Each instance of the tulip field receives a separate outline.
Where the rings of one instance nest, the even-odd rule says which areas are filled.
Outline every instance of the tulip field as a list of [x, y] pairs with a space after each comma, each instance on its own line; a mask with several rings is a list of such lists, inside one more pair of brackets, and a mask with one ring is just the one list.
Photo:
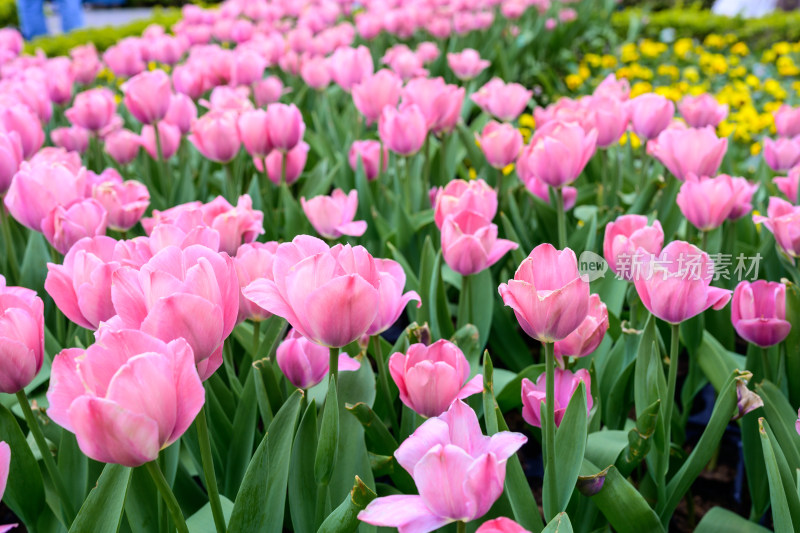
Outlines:
[[0, 533], [344, 533], [739, 532], [800, 532], [800, 67], [800, 43], [781, 42], [757, 51], [733, 36], [623, 40], [609, 28], [615, 0], [229, 0], [209, 6], [186, 5], [172, 27], [153, 25], [102, 50], [86, 43], [59, 57], [23, 53], [23, 39], [12, 27], [0, 30], [0, 488]]

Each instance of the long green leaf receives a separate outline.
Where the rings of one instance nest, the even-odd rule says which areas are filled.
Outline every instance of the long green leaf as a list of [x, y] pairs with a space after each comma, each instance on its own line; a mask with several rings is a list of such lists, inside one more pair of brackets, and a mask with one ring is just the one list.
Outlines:
[[776, 531], [795, 531], [793, 524], [786, 493], [781, 478], [774, 449], [765, 428], [769, 427], [766, 421], [763, 418], [759, 420], [759, 430], [769, 483], [770, 495], [773, 519]]
[[359, 526], [358, 513], [366, 507], [378, 495], [371, 489], [356, 475], [353, 488], [343, 501], [323, 522], [318, 530], [318, 533], [352, 533]]
[[8, 443], [11, 451], [11, 459], [4, 501], [15, 514], [20, 517], [26, 525], [35, 525], [45, 506], [45, 495], [41, 471], [28, 443], [19, 426], [13, 414], [0, 404], [0, 438]]
[[339, 406], [335, 379], [331, 375], [326, 397], [314, 462], [314, 477], [317, 484], [328, 485], [336, 462], [338, 444], [340, 435], [339, 416]]
[[542, 533], [573, 533], [573, 528], [567, 513], [563, 512], [557, 515], [547, 524]]
[[721, 507], [714, 507], [705, 514], [693, 533], [769, 533], [769, 530], [758, 524], [744, 518], [733, 512]]
[[89, 494], [70, 528], [70, 533], [81, 533], [92, 531], [115, 532], [119, 530], [127, 492], [132, 472], [130, 468], [112, 464], [107, 464], [98, 480], [97, 485]]
[[309, 404], [299, 426], [293, 447], [288, 485], [288, 493], [289, 505], [293, 529], [297, 533], [312, 533], [315, 529], [315, 511], [317, 486], [314, 476], [314, 458], [316, 454], [317, 440], [317, 414], [316, 403], [312, 400]]
[[[213, 514], [210, 503], [207, 503], [185, 521], [190, 533], [216, 533], [216, 527], [213, 518]], [[234, 505], [229, 499], [221, 495], [220, 498], [223, 515], [226, 521], [229, 521]]]
[[224, 493], [229, 494], [234, 494], [246, 471], [249, 460], [252, 454], [256, 423], [257, 407], [255, 380], [261, 376], [251, 371], [248, 375], [243, 391], [233, 422], [233, 429], [235, 437], [231, 441], [227, 456], [227, 466], [225, 470], [225, 476]]

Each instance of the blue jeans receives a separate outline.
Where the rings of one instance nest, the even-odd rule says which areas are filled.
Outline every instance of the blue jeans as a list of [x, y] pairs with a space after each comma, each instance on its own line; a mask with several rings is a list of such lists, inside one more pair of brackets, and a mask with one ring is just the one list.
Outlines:
[[[43, 8], [43, 0], [17, 0], [18, 13], [20, 22], [20, 27], [23, 37], [28, 40], [40, 35], [45, 35], [48, 33]], [[83, 16], [81, 0], [54, 0], [58, 5], [58, 10], [61, 17], [62, 31], [66, 33], [72, 30], [83, 26]]]

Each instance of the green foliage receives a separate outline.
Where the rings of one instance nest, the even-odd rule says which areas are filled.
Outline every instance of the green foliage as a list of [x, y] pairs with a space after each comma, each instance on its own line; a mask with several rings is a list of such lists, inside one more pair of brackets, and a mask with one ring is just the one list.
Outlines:
[[18, 18], [16, 4], [16, 0], [0, 0], [0, 26], [4, 27], [9, 26], [17, 27], [19, 22]]

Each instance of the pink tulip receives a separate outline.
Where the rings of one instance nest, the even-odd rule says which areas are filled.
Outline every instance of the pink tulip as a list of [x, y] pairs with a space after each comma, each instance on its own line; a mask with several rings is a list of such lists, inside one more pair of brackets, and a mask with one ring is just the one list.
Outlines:
[[71, 69], [76, 82], [83, 85], [88, 85], [94, 82], [98, 73], [103, 69], [96, 48], [92, 42], [88, 44], [74, 47], [70, 51], [70, 55], [72, 59]]
[[642, 215], [622, 215], [613, 222], [606, 225], [603, 247], [604, 257], [611, 269], [622, 278], [632, 282], [640, 258], [640, 249], [647, 254], [660, 254], [663, 245], [664, 237], [662, 226], [657, 219], [649, 226], [647, 217]]
[[357, 191], [353, 190], [346, 194], [340, 189], [335, 189], [330, 196], [322, 195], [306, 200], [303, 196], [300, 200], [302, 208], [315, 230], [322, 236], [328, 239], [336, 239], [344, 235], [359, 237], [367, 230], [367, 223], [363, 221], [354, 221], [358, 204], [358, 196]]
[[401, 44], [393, 47], [388, 50], [381, 60], [381, 62], [388, 65], [399, 77], [405, 81], [415, 78], [424, 78], [428, 76], [429, 71], [423, 67], [423, 62], [420, 57], [405, 45]]
[[198, 119], [194, 124], [189, 139], [202, 155], [211, 160], [223, 163], [231, 161], [237, 154], [241, 146], [237, 125], [237, 113], [233, 111], [210, 111]]
[[[527, 189], [534, 195], [544, 202], [551, 203], [550, 195], [551, 189], [547, 184], [537, 178], [535, 175], [528, 172], [524, 164], [517, 166], [517, 172]], [[575, 206], [577, 198], [577, 189], [570, 186], [563, 186], [562, 190], [564, 209], [567, 212]]]
[[423, 144], [428, 132], [425, 116], [417, 105], [412, 104], [399, 109], [385, 107], [379, 120], [378, 130], [381, 140], [390, 150], [404, 156], [409, 156], [419, 151]]
[[324, 89], [330, 84], [331, 76], [326, 59], [322, 57], [310, 57], [302, 61], [300, 72], [301, 77], [306, 84], [313, 89], [318, 90]]
[[364, 116], [368, 125], [378, 120], [384, 108], [388, 106], [393, 108], [397, 106], [402, 88], [402, 80], [390, 70], [382, 69], [352, 87], [352, 96], [354, 105]]
[[630, 100], [627, 104], [629, 108], [631, 117], [631, 124], [634, 131], [640, 138], [647, 139], [653, 139], [657, 137], [665, 130], [672, 120], [675, 112], [675, 107], [674, 103], [663, 96], [653, 93], [646, 93]]
[[204, 107], [213, 111], [232, 111], [238, 114], [253, 109], [253, 104], [249, 96], [249, 89], [246, 87], [232, 87], [223, 85], [215, 87], [212, 91], [208, 100], [204, 99], [198, 101]]
[[111, 121], [116, 111], [116, 104], [113, 93], [108, 88], [93, 88], [76, 95], [72, 106], [65, 111], [66, 118], [74, 125], [79, 126], [94, 132], [98, 132], [107, 126]]
[[685, 129], [677, 128], [668, 128], [659, 134], [657, 139], [647, 143], [647, 152], [660, 161], [679, 181], [685, 181], [690, 174], [707, 177], [715, 175], [725, 155], [728, 144], [728, 138], [718, 138], [713, 127], [709, 126], [700, 129], [690, 128]]
[[593, 93], [594, 96], [600, 96], [614, 98], [621, 101], [625, 101], [628, 99], [630, 92], [630, 86], [628, 80], [624, 78], [620, 79], [617, 79], [615, 74], [612, 73], [607, 75], [604, 79], [595, 89]]
[[786, 319], [786, 286], [782, 283], [758, 280], [754, 282], [743, 281], [738, 284], [733, 293], [731, 319], [734, 327], [739, 335], [747, 341], [764, 348], [770, 347], [783, 341], [788, 335], [791, 329], [791, 325]]
[[104, 150], [119, 164], [123, 166], [133, 161], [138, 155], [141, 145], [140, 136], [126, 129], [120, 129], [110, 134], [104, 139], [105, 145]]
[[142, 57], [141, 47], [137, 41], [127, 38], [120, 41], [116, 44], [108, 48], [103, 54], [103, 60], [116, 77], [129, 77], [134, 76], [146, 70], [147, 65]]
[[172, 80], [176, 93], [185, 95], [194, 100], [198, 100], [206, 89], [206, 79], [202, 71], [198, 68], [189, 64], [177, 65], [172, 72]]
[[418, 44], [415, 50], [416, 55], [420, 58], [421, 61], [426, 64], [435, 61], [439, 57], [440, 53], [439, 48], [436, 43], [430, 41], [426, 41]]
[[264, 158], [272, 151], [273, 147], [272, 142], [269, 136], [270, 122], [269, 114], [264, 110], [259, 109], [243, 112], [238, 119], [238, 127], [239, 135], [247, 152], [255, 158]]
[[12, 102], [20, 103], [26, 106], [30, 111], [34, 113], [42, 124], [47, 124], [50, 120], [52, 116], [52, 103], [49, 98], [45, 79], [32, 76], [22, 76], [20, 79], [9, 82], [5, 86], [7, 99], [4, 104]]
[[278, 102], [284, 91], [284, 87], [282, 81], [277, 76], [268, 76], [268, 77], [258, 82], [254, 86], [254, 95], [257, 106], [263, 107], [275, 102]]
[[27, 164], [33, 167], [57, 165], [62, 166], [74, 175], [78, 175], [84, 168], [79, 154], [75, 152], [69, 152], [62, 148], [58, 147], [43, 147], [31, 157]]
[[794, 107], [784, 104], [779, 107], [773, 114], [776, 130], [779, 136], [784, 137], [797, 137], [800, 133], [800, 107]]
[[476, 533], [530, 533], [530, 532], [511, 519], [505, 517], [501, 517], [483, 523], [476, 531]]
[[493, 78], [470, 97], [480, 108], [499, 119], [505, 121], [513, 121], [525, 110], [532, 95], [532, 91], [525, 90], [523, 86], [515, 83], [506, 84], [498, 78]]
[[521, 134], [515, 127], [508, 123], [500, 123], [493, 121], [489, 121], [483, 129], [481, 136], [477, 138], [481, 148], [489, 164], [494, 168], [501, 169], [514, 162], [517, 158], [523, 145], [523, 139]]
[[780, 138], [776, 140], [766, 137], [763, 142], [763, 157], [767, 164], [775, 171], [785, 171], [800, 164], [800, 136], [792, 138]]
[[793, 257], [800, 257], [800, 207], [797, 207], [777, 197], [770, 197], [768, 206], [767, 217], [759, 216], [753, 216], [754, 223], [763, 223], [773, 234], [778, 245], [789, 255]]
[[413, 300], [417, 302], [417, 307], [421, 306], [420, 296], [414, 291], [403, 292], [406, 281], [405, 272], [399, 263], [389, 259], [381, 259], [375, 258], [375, 264], [381, 278], [379, 310], [375, 320], [365, 334], [369, 336], [378, 335], [391, 327], [398, 319], [408, 304]]
[[171, 97], [171, 85], [169, 76], [163, 70], [156, 70], [141, 73], [128, 80], [123, 86], [124, 102], [131, 114], [139, 121], [144, 124], [153, 124], [163, 119], [166, 115], [169, 109]]
[[464, 88], [446, 84], [442, 78], [416, 78], [407, 83], [402, 92], [402, 103], [401, 107], [416, 104], [425, 116], [427, 128], [435, 133], [448, 132], [454, 128], [460, 116], [465, 92]]
[[623, 102], [615, 98], [594, 96], [589, 101], [589, 105], [593, 108], [594, 114], [594, 126], [598, 131], [597, 145], [603, 148], [607, 148], [612, 145], [618, 143], [620, 139], [626, 132], [630, 118], [628, 109]]
[[59, 253], [64, 254], [78, 241], [83, 238], [104, 235], [106, 231], [108, 214], [103, 206], [91, 197], [86, 199], [77, 200], [70, 204], [55, 206], [41, 222], [41, 230], [47, 240]]
[[686, 180], [682, 185], [676, 199], [676, 202], [687, 220], [701, 231], [709, 231], [718, 227], [729, 217], [738, 200], [731, 177], [724, 174], [714, 178], [704, 177], [700, 178], [691, 173], [686, 176]]
[[93, 191], [95, 187], [103, 185], [116, 185], [124, 183], [122, 177], [116, 169], [112, 168], [107, 168], [98, 174], [90, 170], [87, 173], [85, 195], [88, 197], [92, 196]]
[[[382, 147], [380, 141], [368, 140], [362, 140], [360, 141], [354, 141], [348, 153], [348, 160], [353, 171], [356, 172], [360, 163], [363, 167], [366, 179], [371, 181], [377, 178], [381, 172], [386, 172], [388, 168], [389, 153], [387, 147]], [[382, 162], [382, 167], [379, 172], [379, 167]]]
[[82, 154], [88, 149], [90, 136], [90, 131], [78, 126], [56, 128], [50, 131], [51, 140], [55, 146], [61, 147], [69, 151], [74, 151]]
[[72, 97], [72, 92], [74, 81], [74, 77], [71, 65], [72, 62], [66, 57], [57, 57], [48, 61], [46, 68], [47, 75], [45, 82], [49, 99], [54, 103], [60, 105], [67, 103]]
[[[286, 184], [290, 185], [296, 181], [301, 175], [306, 163], [309, 149], [309, 145], [302, 141], [286, 154], [274, 149], [265, 159], [268, 178], [278, 186], [281, 182], [285, 157], [285, 180]], [[257, 169], [260, 173], [264, 171], [264, 165], [260, 159], [255, 159], [254, 162]]]
[[130, 180], [123, 183], [106, 183], [93, 187], [92, 195], [105, 209], [108, 213], [108, 226], [117, 231], [126, 231], [130, 229], [140, 220], [150, 203], [150, 195], [146, 186], [140, 182], [134, 180]]
[[27, 387], [42, 368], [44, 354], [44, 334], [43, 303], [33, 290], [22, 287], [6, 287], [4, 277], [0, 276], [0, 336], [3, 348], [0, 352], [0, 393], [13, 394]]
[[714, 274], [712, 261], [707, 254], [691, 244], [681, 241], [673, 241], [665, 247], [658, 256], [642, 255], [640, 272], [635, 275], [633, 281], [642, 303], [655, 316], [672, 324], [677, 324], [695, 316], [711, 307], [715, 310], [721, 310], [731, 298], [731, 291], [709, 286]]
[[[150, 251], [154, 254], [171, 246], [176, 246], [183, 250], [194, 245], [198, 245], [214, 251], [219, 251], [221, 238], [218, 231], [208, 226], [203, 219], [203, 212], [198, 208], [190, 209], [179, 215], [175, 221], [158, 223], [150, 232], [147, 244]], [[144, 227], [147, 219], [142, 221]]]
[[4, 200], [5, 206], [16, 220], [28, 228], [41, 232], [43, 220], [55, 207], [67, 205], [74, 201], [83, 199], [85, 194], [86, 171], [82, 169], [74, 174], [62, 164], [56, 164], [23, 162], [18, 173], [14, 177]]
[[[9, 445], [5, 442], [0, 442], [0, 500], [3, 496], [6, 488], [6, 485], [10, 469], [11, 453]], [[0, 525], [0, 533], [5, 533], [17, 527], [19, 524], [9, 524], [5, 525]], [[4, 32], [9, 29], [2, 29], [0, 32]]]
[[270, 141], [275, 149], [283, 151], [291, 151], [302, 141], [305, 128], [302, 115], [297, 107], [293, 104], [288, 105], [279, 103], [274, 103], [267, 106], [267, 124]]
[[343, 47], [336, 50], [329, 58], [329, 64], [331, 71], [331, 76], [335, 82], [348, 92], [357, 84], [371, 75], [374, 70], [374, 64], [369, 49], [363, 45], [356, 48]]
[[505, 304], [513, 309], [522, 329], [531, 337], [545, 343], [561, 340], [577, 329], [587, 316], [589, 308], [589, 282], [583, 279], [578, 272], [576, 255], [570, 248], [559, 251], [546, 242], [536, 247], [517, 269], [513, 280], [499, 286], [499, 292]]
[[330, 248], [321, 240], [308, 236], [302, 235], [278, 247], [273, 266], [273, 279], [257, 279], [243, 290], [245, 296], [268, 311], [284, 318], [301, 334], [316, 343], [331, 347], [342, 347], [359, 338], [369, 329], [377, 316], [379, 307], [381, 278], [371, 255], [361, 246], [340, 245]]
[[220, 235], [219, 251], [224, 252], [232, 256], [236, 254], [239, 247], [244, 243], [251, 243], [260, 235], [264, 233], [263, 222], [263, 212], [252, 208], [252, 198], [247, 194], [240, 196], [235, 207], [230, 204], [225, 198], [219, 196], [212, 201], [200, 207], [205, 224], [217, 231]]
[[243, 85], [248, 86], [261, 80], [266, 66], [266, 62], [262, 56], [255, 50], [241, 49], [237, 48], [236, 52], [234, 53], [231, 65], [230, 80], [233, 85]]
[[463, 401], [456, 400], [449, 409], [439, 417], [427, 420], [396, 450], [395, 457], [400, 465], [411, 474], [420, 495], [392, 495], [375, 499], [358, 515], [358, 519], [372, 525], [396, 528], [402, 533], [427, 533], [453, 522], [460, 521], [468, 522], [483, 516], [503, 493], [507, 460], [528, 440], [523, 434], [501, 431], [489, 437], [482, 434], [477, 416]]
[[448, 65], [458, 79], [465, 81], [471, 80], [477, 76], [490, 65], [490, 61], [482, 59], [477, 51], [473, 49], [467, 48], [458, 53], [447, 53], [447, 59]]
[[44, 131], [40, 122], [36, 115], [26, 106], [22, 104], [14, 104], [6, 107], [0, 107], [0, 129], [9, 132], [15, 132], [19, 137], [22, 148], [23, 156], [27, 159], [33, 156], [41, 147], [45, 139]]
[[[310, 341], [293, 328], [277, 348], [276, 359], [279, 367], [291, 384], [300, 389], [307, 389], [318, 384], [325, 378], [329, 371], [329, 348]], [[338, 360], [338, 371], [357, 371], [361, 365], [359, 361], [350, 357], [345, 353], [340, 353]]]
[[[264, 243], [256, 242], [244, 244], [238, 248], [234, 261], [240, 287], [242, 290], [253, 281], [262, 277], [270, 278], [272, 274], [272, 267], [278, 243], [274, 241]], [[245, 297], [240, 289], [239, 308], [237, 323], [245, 320], [262, 321], [273, 315]]]
[[462, 211], [472, 211], [491, 221], [496, 214], [498, 205], [496, 191], [481, 179], [470, 181], [456, 179], [447, 183], [445, 187], [437, 192], [433, 204], [435, 213], [434, 220], [438, 228], [442, 229], [445, 220], [448, 216], [457, 214]]
[[597, 131], [593, 130], [586, 134], [581, 126], [572, 122], [563, 123], [558, 121], [552, 121], [536, 131], [528, 146], [523, 149], [519, 156], [517, 164], [523, 169], [519, 172], [534, 176], [551, 187], [558, 188], [571, 183], [577, 179], [594, 153], [596, 147]]
[[0, 195], [3, 195], [9, 188], [14, 175], [18, 172], [20, 165], [24, 159], [23, 156], [22, 146], [19, 134], [15, 132], [4, 132], [0, 131]]
[[0, 29], [0, 48], [9, 51], [12, 55], [16, 56], [20, 54], [24, 46], [24, 40], [20, 32], [14, 28], [8, 27], [6, 28]]
[[164, 121], [178, 127], [182, 134], [186, 134], [191, 130], [191, 126], [197, 118], [197, 109], [191, 98], [184, 94], [179, 93], [171, 94], [170, 101], [167, 113], [164, 117]]
[[158, 459], [159, 451], [177, 440], [189, 427], [204, 404], [205, 392], [196, 370], [190, 345], [182, 338], [166, 343], [143, 332], [130, 330], [101, 332], [96, 343], [85, 350], [79, 348], [65, 349], [55, 357], [47, 397], [49, 403], [48, 416], [59, 425], [76, 435], [81, 451], [94, 460], [134, 467]]
[[139, 139], [139, 143], [153, 159], [158, 160], [159, 158], [157, 140], [155, 134], [155, 128], [158, 127], [159, 136], [159, 140], [161, 144], [161, 157], [165, 160], [170, 159], [177, 151], [180, 146], [181, 138], [181, 130], [176, 126], [165, 121], [160, 121], [155, 126], [151, 125], [147, 125], [143, 126]]
[[718, 103], [716, 99], [711, 95], [706, 92], [698, 96], [687, 95], [678, 103], [678, 111], [690, 127], [695, 128], [703, 128], [707, 126], [716, 126], [726, 118], [728, 113], [728, 105]]
[[732, 177], [731, 182], [735, 198], [733, 207], [728, 216], [728, 220], [736, 220], [750, 213], [753, 209], [752, 198], [759, 186], [756, 182], [751, 184], [745, 177]]
[[400, 392], [400, 398], [405, 405], [424, 417], [438, 416], [447, 410], [454, 401], [482, 392], [483, 388], [483, 380], [480, 374], [470, 379], [470, 366], [462, 351], [452, 342], [442, 339], [429, 346], [422, 344], [414, 344], [409, 347], [406, 354], [396, 353], [389, 358], [389, 371]]
[[518, 244], [512, 241], [497, 238], [498, 229], [496, 225], [478, 213], [464, 210], [445, 218], [442, 230], [441, 240], [443, 256], [449, 267], [455, 271], [465, 276], [480, 272], [491, 266], [509, 251], [517, 248]]
[[777, 177], [773, 178], [773, 182], [777, 187], [789, 200], [793, 204], [797, 203], [798, 197], [798, 185], [800, 182], [800, 166], [796, 166], [789, 170], [788, 175], [784, 177]]
[[[585, 369], [578, 370], [574, 373], [557, 367], [554, 374], [554, 389], [555, 395], [554, 402], [556, 427], [560, 425], [570, 401], [582, 382], [585, 388], [587, 411], [587, 416], [593, 405], [593, 399], [591, 393], [591, 378], [589, 372]], [[522, 388], [523, 418], [529, 424], [535, 427], [542, 427], [541, 409], [542, 403], [546, 401], [546, 374], [541, 373], [535, 384], [525, 377], [522, 381]]]
[[583, 357], [592, 353], [600, 344], [609, 326], [609, 322], [607, 306], [602, 302], [597, 294], [590, 294], [588, 314], [579, 327], [564, 339], [555, 342], [554, 348], [556, 357], [560, 359], [567, 357]]
[[[578, 99], [564, 97], [544, 108], [540, 107], [534, 108], [533, 115], [538, 129], [553, 121], [578, 123], [588, 135], [592, 129], [598, 129], [597, 122], [597, 114], [600, 107], [607, 104], [613, 107], [607, 111], [616, 111], [622, 113], [615, 119], [628, 121], [628, 114], [622, 110], [623, 104], [615, 99], [605, 102], [595, 103], [593, 97], [586, 97]], [[619, 128], [620, 124], [615, 124], [615, 128]]]

